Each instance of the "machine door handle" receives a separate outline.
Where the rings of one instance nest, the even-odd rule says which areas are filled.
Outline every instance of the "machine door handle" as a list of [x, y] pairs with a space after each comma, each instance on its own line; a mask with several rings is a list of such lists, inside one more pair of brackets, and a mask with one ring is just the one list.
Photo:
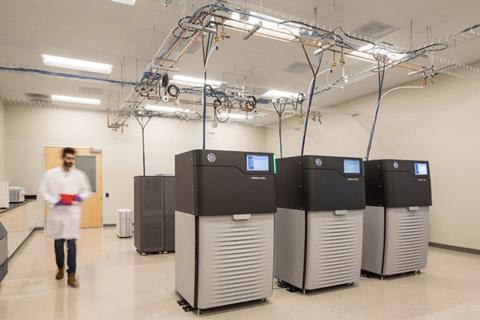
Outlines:
[[414, 212], [414, 211], [418, 211], [419, 209], [419, 207], [417, 206], [411, 206], [407, 208], [409, 209], [407, 210]]
[[334, 213], [336, 215], [344, 215], [348, 214], [348, 210], [335, 210]]
[[233, 219], [238, 221], [239, 220], [249, 220], [251, 218], [251, 214], [234, 214], [233, 217]]

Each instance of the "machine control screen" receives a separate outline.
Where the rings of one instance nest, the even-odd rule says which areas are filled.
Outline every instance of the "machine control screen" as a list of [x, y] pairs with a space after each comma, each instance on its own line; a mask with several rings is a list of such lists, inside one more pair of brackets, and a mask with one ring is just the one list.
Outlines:
[[427, 164], [425, 163], [421, 163], [417, 162], [414, 164], [415, 174], [416, 175], [428, 175], [428, 171]]
[[247, 171], [269, 171], [269, 156], [267, 155], [258, 155], [248, 154], [247, 157]]
[[347, 174], [357, 174], [361, 173], [360, 164], [360, 160], [352, 159], [345, 159], [344, 162], [344, 173]]

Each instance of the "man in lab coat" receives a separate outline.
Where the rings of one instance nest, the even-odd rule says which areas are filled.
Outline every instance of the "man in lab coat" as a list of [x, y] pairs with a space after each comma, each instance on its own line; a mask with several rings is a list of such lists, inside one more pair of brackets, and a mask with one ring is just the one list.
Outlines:
[[68, 285], [72, 287], [78, 287], [79, 283], [76, 277], [76, 240], [79, 236], [79, 232], [81, 216], [81, 210], [80, 203], [90, 195], [90, 187], [87, 176], [80, 170], [75, 168], [76, 152], [73, 148], [67, 147], [62, 150], [63, 165], [47, 171], [44, 175], [41, 182], [39, 193], [48, 204], [49, 208], [46, 225], [47, 236], [55, 240], [55, 252], [58, 271], [55, 278], [59, 280], [64, 277], [65, 269], [65, 257], [64, 248], [65, 240], [67, 243]]

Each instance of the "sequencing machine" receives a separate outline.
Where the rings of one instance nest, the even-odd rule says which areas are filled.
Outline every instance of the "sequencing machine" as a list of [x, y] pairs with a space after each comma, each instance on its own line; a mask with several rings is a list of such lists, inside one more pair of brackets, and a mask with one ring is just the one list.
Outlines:
[[174, 217], [175, 195], [175, 177], [171, 175], [157, 175], [155, 176], [135, 176], [134, 179], [134, 243], [137, 250], [140, 254], [156, 253], [163, 252], [175, 252], [174, 233], [174, 226], [175, 222]]
[[194, 150], [175, 156], [176, 193], [175, 228], [176, 255], [175, 260], [175, 286], [185, 310], [201, 310], [252, 301], [264, 301], [271, 296], [273, 284], [274, 227], [275, 199], [275, 182], [273, 154], [265, 153], [205, 150]]
[[312, 290], [344, 284], [352, 284], [359, 281], [361, 266], [362, 240], [363, 223], [362, 218], [365, 202], [363, 161], [359, 158], [352, 158], [317, 156], [297, 156], [287, 158], [277, 159], [277, 212], [275, 220], [275, 276], [281, 285], [285, 285], [292, 290], [299, 289], [303, 291]]
[[426, 267], [427, 252], [429, 237], [429, 207], [432, 203], [429, 163], [425, 161], [401, 160], [372, 160], [365, 162], [366, 196], [367, 207], [364, 216], [364, 232], [362, 269], [368, 273], [385, 276], [421, 270]]

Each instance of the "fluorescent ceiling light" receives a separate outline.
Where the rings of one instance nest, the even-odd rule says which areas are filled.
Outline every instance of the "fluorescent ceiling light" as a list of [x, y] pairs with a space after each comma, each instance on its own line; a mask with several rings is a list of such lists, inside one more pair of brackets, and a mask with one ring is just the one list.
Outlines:
[[62, 68], [76, 70], [105, 74], [110, 74], [112, 70], [113, 66], [109, 64], [95, 62], [91, 61], [75, 59], [63, 57], [49, 55], [43, 54], [42, 57], [44, 65], [49, 66]]
[[346, 54], [345, 57], [353, 59], [370, 63], [375, 62], [375, 59], [373, 58], [371, 54], [370, 54], [364, 52], [354, 51], [350, 54]]
[[290, 25], [281, 25], [282, 20], [274, 17], [252, 11], [251, 11], [243, 15], [237, 12], [233, 12], [231, 16], [232, 20], [228, 21], [226, 25], [238, 29], [249, 32], [256, 28], [261, 27], [253, 34], [285, 41], [290, 41], [295, 39], [295, 35], [299, 36], [300, 32], [299, 29]]
[[51, 95], [51, 98], [53, 102], [61, 103], [76, 104], [99, 106], [101, 104], [101, 100], [97, 99], [89, 98], [76, 97], [59, 95]]
[[[173, 82], [180, 84], [195, 86], [196, 85], [202, 85], [204, 84], [204, 80], [203, 78], [199, 78], [180, 75], [179, 74], [175, 74], [172, 79], [172, 83]], [[217, 87], [221, 86], [224, 82], [213, 80], [206, 79], [206, 83], [209, 85], [214, 86], [212, 87]]]
[[137, 0], [112, 0], [110, 1], [114, 2], [127, 5], [132, 6], [134, 6], [136, 1]]
[[359, 48], [358, 51], [362, 52], [367, 51], [369, 51], [375, 48], [375, 45], [371, 43], [367, 44]]
[[246, 120], [253, 119], [253, 117], [246, 114], [234, 113], [230, 113], [229, 115], [229, 119], [238, 120]]
[[263, 94], [264, 97], [275, 98], [282, 98], [280, 97], [289, 98], [296, 98], [298, 95], [298, 93], [284, 91], [276, 90], [272, 89]]
[[193, 113], [195, 112], [189, 109], [185, 109], [180, 107], [167, 106], [157, 105], [146, 105], [144, 108], [145, 110], [154, 112], [173, 113], [178, 112]]
[[376, 47], [376, 46], [372, 44], [368, 44], [364, 46], [363, 46], [358, 49], [358, 51], [354, 51], [354, 54], [358, 56], [360, 58], [372, 58], [372, 55], [380, 55], [384, 56], [388, 59], [393, 62], [396, 62], [401, 60], [407, 57], [407, 54], [403, 53], [400, 53], [385, 49], [380, 47]]

